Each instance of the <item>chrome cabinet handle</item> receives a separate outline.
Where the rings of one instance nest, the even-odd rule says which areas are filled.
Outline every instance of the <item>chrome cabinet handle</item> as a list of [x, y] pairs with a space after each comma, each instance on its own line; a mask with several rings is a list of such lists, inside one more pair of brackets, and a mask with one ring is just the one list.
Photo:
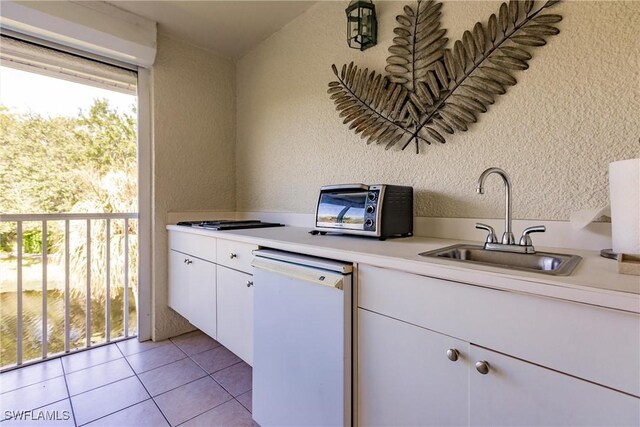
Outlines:
[[446, 353], [447, 356], [450, 361], [457, 361], [459, 357], [459, 351], [456, 349], [448, 349]]
[[230, 259], [233, 259], [237, 257], [237, 254], [233, 253], [229, 253], [231, 254], [229, 255]]
[[475, 365], [476, 369], [480, 374], [484, 375], [488, 374], [490, 370], [490, 366], [488, 362], [483, 360], [484, 361], [477, 361]]
[[249, 287], [253, 286], [253, 281], [247, 281], [246, 286]]

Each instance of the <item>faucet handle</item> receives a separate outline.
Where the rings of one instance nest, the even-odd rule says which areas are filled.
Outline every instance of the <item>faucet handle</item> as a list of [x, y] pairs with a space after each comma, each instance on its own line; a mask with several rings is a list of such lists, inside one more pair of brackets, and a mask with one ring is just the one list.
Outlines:
[[497, 238], [494, 229], [490, 226], [486, 224], [480, 223], [476, 223], [474, 228], [484, 230], [488, 232], [488, 234], [486, 238], [485, 243], [497, 243]]
[[528, 227], [523, 231], [519, 244], [522, 246], [533, 246], [532, 241], [530, 235], [531, 233], [540, 232], [545, 232], [547, 227], [543, 226], [531, 226], [533, 227]]

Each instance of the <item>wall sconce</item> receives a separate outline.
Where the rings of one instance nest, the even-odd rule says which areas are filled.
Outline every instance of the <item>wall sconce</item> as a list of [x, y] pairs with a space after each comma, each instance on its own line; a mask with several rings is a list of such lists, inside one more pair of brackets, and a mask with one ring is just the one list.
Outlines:
[[346, 9], [347, 21], [347, 33], [348, 45], [352, 48], [363, 51], [377, 44], [377, 24], [375, 8], [371, 0], [352, 0]]

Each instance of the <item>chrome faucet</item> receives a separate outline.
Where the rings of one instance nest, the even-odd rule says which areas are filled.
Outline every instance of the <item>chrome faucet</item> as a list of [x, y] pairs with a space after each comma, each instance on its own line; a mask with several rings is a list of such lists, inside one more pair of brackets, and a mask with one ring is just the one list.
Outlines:
[[505, 230], [502, 236], [501, 243], [498, 242], [497, 237], [492, 227], [486, 224], [476, 223], [476, 228], [486, 230], [488, 234], [484, 245], [484, 249], [491, 250], [526, 253], [535, 253], [530, 234], [536, 232], [546, 232], [546, 226], [537, 226], [529, 227], [524, 230], [520, 239], [519, 244], [516, 244], [512, 229], [511, 185], [510, 179], [505, 171], [496, 167], [492, 167], [483, 171], [478, 180], [477, 187], [477, 194], [484, 194], [484, 182], [488, 175], [495, 173], [499, 175], [503, 180], [505, 187]]
[[515, 244], [515, 239], [512, 230], [511, 186], [511, 183], [509, 178], [505, 171], [499, 168], [493, 167], [485, 170], [479, 177], [477, 185], [477, 194], [484, 194], [484, 181], [490, 174], [495, 173], [499, 175], [503, 179], [505, 187], [505, 230], [502, 236], [502, 244], [506, 244], [511, 245]]

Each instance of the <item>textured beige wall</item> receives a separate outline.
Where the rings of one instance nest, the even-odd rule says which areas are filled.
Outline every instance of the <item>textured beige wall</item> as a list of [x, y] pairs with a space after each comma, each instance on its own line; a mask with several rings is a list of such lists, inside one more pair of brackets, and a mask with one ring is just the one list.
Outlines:
[[235, 173], [234, 152], [235, 130], [235, 65], [231, 60], [160, 33], [158, 39], [157, 58], [152, 70], [153, 140], [153, 265], [152, 318], [154, 339], [162, 339], [185, 331], [189, 326], [184, 320], [167, 307], [167, 213], [174, 211], [235, 211]]
[[[467, 132], [451, 136], [445, 145], [432, 145], [416, 156], [410, 148], [404, 152], [366, 145], [341, 123], [326, 92], [326, 83], [332, 80], [331, 63], [339, 65], [353, 60], [362, 66], [383, 71], [395, 21], [405, 2], [376, 2], [379, 19], [379, 45], [364, 52], [348, 49], [345, 40], [344, 2], [320, 2], [242, 58], [237, 65], [237, 207], [239, 211], [313, 212], [320, 185], [349, 182], [412, 184], [417, 192], [415, 215], [443, 217], [501, 217], [503, 210], [503, 195], [499, 178], [491, 177], [485, 196], [475, 194], [475, 182], [482, 170], [493, 165], [504, 168], [512, 177], [514, 192], [514, 218], [566, 220], [572, 211], [608, 203], [607, 170], [610, 161], [640, 156], [639, 132], [640, 124], [640, 41], [637, 34], [640, 27], [640, 2], [564, 2], [555, 9], [564, 16], [560, 35], [550, 39], [548, 45], [534, 51], [529, 70], [517, 73], [518, 85], [509, 89]], [[498, 10], [499, 2], [471, 1], [446, 1], [441, 19], [451, 41], [460, 38], [464, 30]]]

